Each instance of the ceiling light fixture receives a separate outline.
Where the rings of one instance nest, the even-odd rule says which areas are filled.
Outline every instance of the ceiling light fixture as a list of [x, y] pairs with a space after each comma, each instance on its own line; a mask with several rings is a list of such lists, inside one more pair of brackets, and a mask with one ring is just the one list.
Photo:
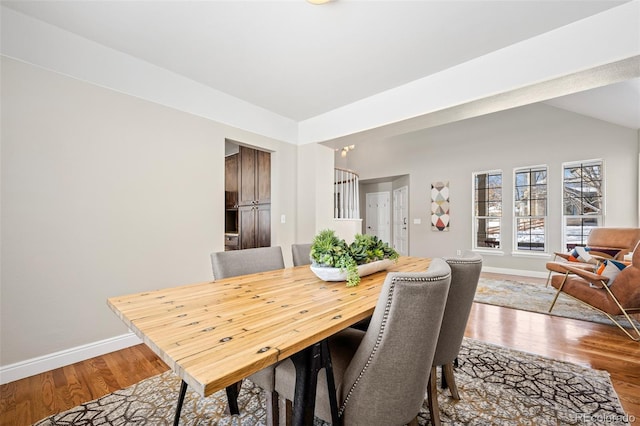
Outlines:
[[355, 145], [350, 145], [342, 148], [341, 153], [341, 157], [346, 157], [347, 153], [350, 151], [355, 149]]
[[310, 3], [315, 5], [319, 5], [327, 3], [331, 1], [332, 0], [306, 0]]

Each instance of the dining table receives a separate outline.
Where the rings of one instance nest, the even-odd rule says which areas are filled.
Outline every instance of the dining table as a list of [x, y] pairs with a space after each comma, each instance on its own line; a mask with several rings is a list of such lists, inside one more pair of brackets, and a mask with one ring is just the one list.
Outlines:
[[203, 398], [229, 387], [264, 368], [291, 357], [296, 365], [296, 385], [293, 409], [293, 425], [313, 424], [317, 373], [323, 368], [327, 369], [330, 388], [334, 386], [327, 341], [330, 336], [368, 317], [373, 313], [383, 284], [388, 272], [422, 272], [428, 268], [431, 259], [402, 256], [385, 270], [362, 277], [358, 286], [348, 287], [344, 281], [333, 282], [323, 281], [314, 274], [308, 265], [287, 268], [211, 281], [165, 288], [109, 298], [106, 303], [113, 311], [182, 381], [174, 422], [178, 425], [182, 402], [187, 385]]

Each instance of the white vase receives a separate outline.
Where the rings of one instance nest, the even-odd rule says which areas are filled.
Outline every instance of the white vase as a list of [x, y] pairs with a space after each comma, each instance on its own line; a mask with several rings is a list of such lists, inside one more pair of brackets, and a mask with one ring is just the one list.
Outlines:
[[[311, 269], [317, 277], [325, 281], [347, 281], [347, 271], [340, 268], [317, 266], [311, 265]], [[358, 274], [361, 277], [386, 269], [394, 263], [394, 261], [390, 259], [385, 259], [381, 260], [359, 265], [357, 266]]]

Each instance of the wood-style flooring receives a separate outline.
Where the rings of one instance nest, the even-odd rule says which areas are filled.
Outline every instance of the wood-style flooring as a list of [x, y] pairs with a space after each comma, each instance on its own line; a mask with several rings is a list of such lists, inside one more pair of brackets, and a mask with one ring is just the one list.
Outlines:
[[[617, 327], [480, 304], [473, 304], [465, 336], [483, 341], [593, 368], [608, 371], [615, 389], [627, 414], [640, 424], [640, 343], [631, 341]], [[167, 370], [167, 366], [144, 345], [131, 347], [0, 386], [0, 426], [19, 426], [30, 425], [47, 416], [66, 410]], [[508, 278], [537, 283], [544, 286], [544, 279], [508, 276]], [[486, 276], [501, 277], [496, 274], [482, 274]]]

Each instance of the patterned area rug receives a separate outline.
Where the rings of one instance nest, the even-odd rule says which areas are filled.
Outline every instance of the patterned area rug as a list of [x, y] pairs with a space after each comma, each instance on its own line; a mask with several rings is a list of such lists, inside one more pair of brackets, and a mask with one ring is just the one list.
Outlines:
[[[443, 424], [468, 425], [625, 425], [629, 424], [610, 381], [608, 373], [515, 351], [465, 338], [459, 357], [459, 366], [454, 372], [462, 400], [451, 400], [448, 390], [438, 392]], [[180, 381], [170, 371], [36, 423], [37, 426], [70, 425], [166, 425], [172, 424]], [[239, 400], [241, 416], [225, 415], [226, 398], [223, 390], [203, 399], [189, 391], [182, 412], [181, 425], [259, 425], [265, 423], [264, 393], [245, 379]], [[419, 416], [419, 424], [430, 424], [426, 400]]]
[[[564, 294], [560, 295], [552, 311], [548, 312], [556, 292], [555, 288], [541, 284], [526, 283], [509, 280], [485, 278], [481, 277], [478, 286], [474, 301], [476, 302], [512, 308], [522, 310], [570, 318], [616, 326], [603, 314]], [[630, 328], [623, 316], [616, 317], [626, 328]], [[640, 326], [640, 322], [634, 319], [636, 325]]]

